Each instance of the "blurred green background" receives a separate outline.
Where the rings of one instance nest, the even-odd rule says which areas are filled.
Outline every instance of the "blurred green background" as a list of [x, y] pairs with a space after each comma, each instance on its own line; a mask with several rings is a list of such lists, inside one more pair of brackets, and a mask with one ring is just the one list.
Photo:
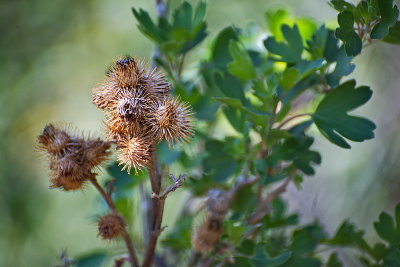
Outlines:
[[[136, 23], [131, 13], [131, 7], [142, 7], [154, 14], [154, 2], [146, 0], [94, 1], [33, 0], [29, 1], [2, 1], [0, 8], [1, 19], [0, 61], [0, 266], [51, 266], [58, 263], [57, 258], [62, 249], [67, 249], [69, 255], [74, 256], [99, 248], [114, 248], [116, 244], [100, 241], [97, 237], [95, 219], [97, 194], [90, 188], [82, 192], [65, 193], [48, 189], [47, 168], [45, 159], [36, 150], [36, 137], [48, 122], [68, 122], [82, 131], [101, 136], [103, 115], [91, 103], [91, 90], [101, 79], [108, 64], [119, 55], [127, 53], [150, 59], [152, 52], [152, 44], [136, 30]], [[356, 61], [357, 65], [354, 77], [361, 83], [369, 85], [374, 89], [373, 99], [359, 111], [374, 120], [378, 126], [375, 140], [353, 145], [352, 150], [342, 150], [316, 135], [315, 149], [321, 151], [323, 162], [314, 178], [306, 180], [301, 191], [292, 186], [286, 195], [293, 207], [301, 213], [305, 222], [319, 218], [328, 231], [332, 232], [344, 218], [350, 218], [370, 234], [371, 223], [381, 210], [392, 211], [394, 204], [400, 201], [399, 165], [400, 159], [400, 66], [400, 47], [379, 43], [365, 49]], [[209, 0], [207, 11], [209, 36], [200, 48], [200, 54], [219, 30], [228, 25], [243, 27], [255, 22], [265, 26], [264, 12], [270, 8], [285, 7], [296, 16], [305, 16], [313, 18], [320, 22], [334, 22], [337, 14], [328, 6], [327, 1], [317, 0], [298, 1], [294, 0], [278, 1], [248, 0]], [[180, 198], [170, 198], [166, 206], [174, 205], [173, 201]], [[182, 1], [173, 0], [171, 5], [177, 5]]]

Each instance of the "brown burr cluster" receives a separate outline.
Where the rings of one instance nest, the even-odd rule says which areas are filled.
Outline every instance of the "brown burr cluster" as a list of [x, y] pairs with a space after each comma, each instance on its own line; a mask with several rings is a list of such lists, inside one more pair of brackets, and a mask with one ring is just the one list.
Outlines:
[[125, 231], [126, 224], [123, 218], [118, 214], [112, 213], [113, 214], [108, 214], [101, 217], [100, 218], [98, 222], [98, 236], [100, 236], [104, 239], [112, 239], [119, 236], [123, 235]]
[[150, 68], [143, 62], [126, 55], [115, 61], [107, 73], [104, 82], [99, 86], [93, 89], [93, 103], [105, 113], [106, 119], [107, 139], [116, 144], [119, 153], [118, 160], [129, 172], [132, 167], [136, 170], [150, 165], [153, 144], [165, 139], [171, 145], [176, 142], [185, 142], [192, 134], [192, 113], [189, 106], [170, 95], [170, 84], [165, 81], [164, 74], [154, 68]]
[[99, 139], [86, 139], [68, 134], [65, 130], [50, 124], [44, 128], [42, 135], [38, 135], [39, 149], [48, 153], [49, 165], [51, 173], [50, 180], [52, 188], [60, 188], [67, 191], [81, 189], [86, 181], [95, 177], [93, 169], [105, 161], [109, 155], [110, 142], [106, 142]]
[[192, 243], [193, 247], [198, 253], [205, 254], [211, 252], [215, 247], [219, 241], [223, 232], [223, 226], [222, 228], [223, 221], [229, 209], [230, 203], [232, 199], [232, 195], [230, 192], [218, 189], [211, 189], [208, 193], [208, 199], [206, 203], [207, 213], [206, 219], [200, 224], [198, 228], [195, 232], [192, 238]]

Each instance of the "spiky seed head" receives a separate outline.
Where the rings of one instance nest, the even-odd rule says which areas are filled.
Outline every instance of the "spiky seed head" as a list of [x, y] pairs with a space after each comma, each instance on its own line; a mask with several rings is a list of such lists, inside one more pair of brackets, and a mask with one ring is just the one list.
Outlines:
[[192, 239], [192, 243], [193, 247], [198, 253], [205, 254], [211, 252], [214, 248], [218, 242], [221, 236], [223, 231], [222, 226], [220, 221], [212, 218], [208, 216], [200, 225], [194, 233]]
[[117, 102], [116, 109], [119, 115], [122, 117], [135, 120], [141, 119], [149, 109], [150, 99], [148, 94], [145, 90], [139, 89], [134, 89], [130, 90], [125, 90], [120, 96]]
[[153, 111], [149, 115], [149, 124], [150, 130], [156, 138], [160, 140], [164, 139], [167, 140], [170, 145], [176, 142], [186, 142], [189, 137], [193, 135], [192, 122], [192, 112], [188, 104], [181, 102], [175, 98], [170, 98], [161, 102], [157, 102], [153, 107]]
[[117, 149], [119, 153], [118, 158], [120, 165], [124, 165], [122, 169], [130, 172], [132, 166], [136, 171], [144, 167], [148, 166], [151, 160], [151, 146], [152, 142], [148, 137], [144, 136], [135, 136], [137, 137], [132, 137], [128, 139], [122, 140], [117, 143]]
[[108, 214], [101, 217], [100, 218], [98, 222], [98, 236], [102, 237], [102, 239], [112, 239], [122, 235], [125, 231], [126, 224], [124, 220], [120, 215], [116, 214]]
[[106, 128], [107, 140], [117, 143], [122, 140], [124, 140], [131, 136], [136, 136], [143, 135], [143, 130], [144, 132], [145, 126], [142, 120], [138, 120], [133, 118], [120, 117], [118, 113], [113, 112], [106, 115], [107, 119], [105, 123], [106, 124]]
[[50, 124], [44, 128], [43, 133], [38, 136], [39, 148], [48, 154], [51, 177], [50, 176], [51, 187], [56, 188], [61, 188], [65, 190], [74, 190], [82, 188], [85, 181], [94, 177], [93, 169], [98, 166], [106, 160], [110, 153], [109, 150], [110, 146], [110, 142], [105, 142], [99, 139], [86, 139], [68, 134], [65, 130]]
[[125, 56], [115, 61], [108, 71], [107, 76], [117, 84], [121, 88], [128, 88], [135, 87], [138, 83], [140, 78], [143, 74], [144, 69], [139, 66], [135, 60], [135, 59], [129, 56]]
[[60, 153], [67, 145], [70, 141], [70, 137], [65, 131], [55, 127], [54, 125], [50, 124], [46, 126], [45, 127], [42, 134], [38, 136], [39, 149], [47, 151], [49, 153], [54, 155]]
[[75, 176], [65, 175], [59, 175], [55, 176], [50, 179], [50, 188], [57, 188], [61, 189], [65, 191], [71, 191], [76, 190], [83, 189], [89, 177], [93, 177], [94, 175], [93, 173], [89, 173], [82, 179], [78, 179], [77, 180]]

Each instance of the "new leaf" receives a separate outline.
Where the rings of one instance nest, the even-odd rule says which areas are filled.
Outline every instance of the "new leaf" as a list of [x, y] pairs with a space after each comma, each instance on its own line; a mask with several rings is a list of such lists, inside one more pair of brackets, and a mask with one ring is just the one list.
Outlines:
[[374, 123], [367, 119], [360, 117], [348, 115], [348, 112], [366, 103], [370, 99], [372, 92], [370, 88], [366, 86], [355, 88], [356, 83], [353, 79], [341, 85], [334, 89], [321, 101], [312, 117], [316, 125], [320, 131], [328, 140], [337, 145], [344, 148], [351, 148], [344, 138], [354, 141], [361, 142], [368, 139], [372, 139], [374, 135], [373, 131], [376, 127]]

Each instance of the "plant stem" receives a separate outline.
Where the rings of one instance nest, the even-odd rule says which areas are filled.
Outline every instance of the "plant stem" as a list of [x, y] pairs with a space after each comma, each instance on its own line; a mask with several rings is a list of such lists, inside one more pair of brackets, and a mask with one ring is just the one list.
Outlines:
[[302, 114], [297, 114], [290, 117], [285, 120], [280, 124], [277, 127], [277, 129], [281, 129], [284, 126], [289, 122], [299, 117], [307, 116], [311, 116], [311, 114], [309, 113], [300, 113]]
[[[153, 217], [150, 232], [150, 236], [142, 266], [147, 267], [151, 266], [153, 260], [158, 238], [161, 231], [161, 227], [164, 209], [165, 198], [152, 198], [152, 208], [153, 206], [152, 215]], [[154, 144], [152, 147], [152, 158], [151, 165], [148, 169], [150, 178], [151, 186], [154, 195], [160, 195], [161, 185], [161, 173], [160, 175], [156, 151], [156, 147]]]
[[[125, 229], [122, 234], [124, 240], [127, 248], [128, 250], [130, 261], [132, 266], [137, 267], [139, 267], [139, 265], [132, 241], [130, 237], [128, 232]], [[117, 214], [121, 216], [118, 212], [111, 198], [97, 181], [97, 179], [95, 178], [91, 178], [90, 181], [99, 192], [106, 202], [110, 209], [111, 209], [112, 213]]]

